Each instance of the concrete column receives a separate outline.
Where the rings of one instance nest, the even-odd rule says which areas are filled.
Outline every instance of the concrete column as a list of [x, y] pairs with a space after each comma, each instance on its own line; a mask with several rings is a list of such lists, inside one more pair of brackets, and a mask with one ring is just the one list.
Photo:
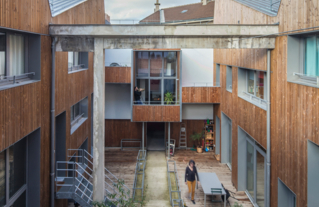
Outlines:
[[170, 159], [170, 122], [168, 122], [168, 159]]
[[142, 150], [144, 150], [144, 123], [143, 121], [142, 128]]
[[94, 158], [93, 165], [93, 200], [100, 202], [104, 200], [104, 184], [105, 176], [104, 178], [105, 168], [104, 158], [105, 140], [105, 72], [104, 59], [103, 38], [94, 38], [94, 82], [93, 115], [93, 154]]

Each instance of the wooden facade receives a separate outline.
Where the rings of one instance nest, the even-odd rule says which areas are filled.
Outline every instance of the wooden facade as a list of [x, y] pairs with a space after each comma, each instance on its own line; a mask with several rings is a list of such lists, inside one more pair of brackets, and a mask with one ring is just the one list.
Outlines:
[[[41, 80], [30, 84], [18, 86], [0, 91], [0, 101], [1, 105], [0, 114], [0, 134], [1, 138], [0, 147], [0, 151], [4, 150], [30, 133], [39, 128], [41, 132], [40, 185], [40, 206], [50, 206], [50, 119], [51, 101], [50, 97], [51, 91], [51, 37], [47, 36], [49, 32], [48, 28], [49, 24], [104, 24], [104, 0], [89, 0], [53, 18], [52, 19], [48, 0], [2, 0], [0, 3], [0, 28], [11, 30], [19, 30], [26, 33], [33, 32], [41, 35]], [[90, 138], [91, 130], [90, 114], [91, 110], [89, 109], [88, 119], [70, 136], [70, 107], [83, 98], [88, 97], [88, 107], [91, 107], [91, 95], [93, 91], [93, 53], [89, 53], [89, 62], [90, 66], [88, 70], [72, 74], [68, 74], [68, 70], [67, 53], [62, 53], [56, 52], [56, 115], [66, 111], [67, 130], [66, 143], [66, 148], [78, 148], [86, 138]], [[67, 200], [56, 200], [56, 206], [67, 206]]]
[[182, 102], [185, 103], [220, 103], [220, 87], [183, 87], [182, 90]]
[[179, 105], [173, 106], [175, 105], [153, 105], [133, 105], [133, 119], [132, 117], [133, 122], [180, 122], [180, 107]]
[[[278, 177], [296, 194], [296, 207], [307, 206], [307, 141], [310, 140], [315, 143], [319, 144], [318, 116], [319, 112], [319, 89], [294, 83], [287, 82], [287, 41], [287, 34], [317, 30], [319, 25], [319, 14], [317, 11], [319, 7], [319, 1], [287, 0], [282, 0], [277, 17], [271, 17], [231, 0], [215, 0], [215, 24], [268, 24], [279, 23], [279, 28], [280, 32], [288, 32], [281, 36], [276, 38], [276, 44], [275, 49], [271, 51], [271, 152], [271, 206], [278, 206]], [[232, 94], [224, 90], [225, 74], [225, 66], [221, 65], [220, 69], [222, 89], [220, 109], [214, 108], [219, 117], [222, 111], [233, 120], [233, 147], [232, 180], [235, 186], [237, 185], [237, 170], [236, 166], [237, 152], [237, 125], [241, 127], [246, 131], [266, 149], [266, 112], [234, 95], [234, 88]], [[230, 50], [214, 50], [214, 62], [233, 66], [233, 88], [237, 83], [237, 67], [262, 70], [266, 70], [266, 50], [261, 49], [257, 50], [253, 49], [241, 50], [228, 49]]]
[[130, 84], [131, 82], [131, 67], [105, 67], [105, 82], [108, 83], [125, 83]]

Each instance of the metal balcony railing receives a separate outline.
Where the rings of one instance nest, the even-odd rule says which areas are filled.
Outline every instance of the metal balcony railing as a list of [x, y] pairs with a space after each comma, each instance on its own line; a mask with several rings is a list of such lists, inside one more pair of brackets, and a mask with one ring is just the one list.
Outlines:
[[0, 75], [0, 84], [2, 83], [6, 83], [10, 84], [12, 80], [12, 84], [15, 84], [17, 80], [19, 80], [23, 79], [28, 78], [28, 75], [33, 75], [34, 77], [35, 73], [36, 72], [29, 72], [31, 73], [26, 73], [18, 75], [8, 76], [6, 76]]
[[[169, 190], [170, 198], [170, 202], [172, 206], [173, 207], [177, 206], [180, 207], [184, 207], [184, 203], [182, 199], [181, 194], [180, 186], [177, 172], [176, 163], [176, 162], [172, 160], [168, 160], [167, 163], [167, 171]], [[171, 170], [170, 167], [173, 167]]]

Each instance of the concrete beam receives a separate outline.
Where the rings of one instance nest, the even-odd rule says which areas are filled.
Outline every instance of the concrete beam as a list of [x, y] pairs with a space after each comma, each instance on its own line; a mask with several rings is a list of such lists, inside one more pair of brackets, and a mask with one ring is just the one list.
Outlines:
[[213, 37], [248, 37], [266, 35], [270, 35], [278, 33], [278, 25], [242, 25], [238, 24], [234, 25], [220, 25], [216, 24], [202, 25], [145, 25], [141, 24], [139, 25], [50, 25], [49, 29], [50, 35], [55, 36], [79, 36], [102, 37], [121, 37], [142, 36], [169, 37], [173, 36], [188, 37], [206, 37], [204, 36]]
[[[249, 38], [245, 39], [233, 38], [223, 38], [201, 37], [187, 37], [161, 37], [130, 37], [132, 38], [126, 37], [128, 38], [103, 38], [103, 49], [151, 49], [158, 48], [162, 49], [177, 48], [185, 48], [183, 49], [192, 48], [222, 49], [240, 49], [238, 48], [247, 49], [256, 49], [260, 48], [269, 49], [275, 49], [275, 38]], [[80, 38], [60, 37], [58, 41], [56, 51], [82, 51], [93, 52], [94, 44], [93, 40], [89, 38]]]
[[105, 141], [105, 80], [105, 71], [103, 43], [103, 38], [95, 38], [94, 43], [94, 82], [93, 119], [93, 174], [93, 200], [99, 202], [104, 201], [104, 193], [105, 191], [104, 186], [105, 176], [104, 178], [105, 170], [104, 155]]

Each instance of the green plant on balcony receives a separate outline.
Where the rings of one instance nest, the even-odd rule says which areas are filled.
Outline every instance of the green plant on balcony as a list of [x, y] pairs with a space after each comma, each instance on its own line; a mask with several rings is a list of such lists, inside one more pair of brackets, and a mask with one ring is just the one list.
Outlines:
[[167, 92], [166, 91], [164, 100], [167, 105], [175, 103], [174, 102], [174, 97], [172, 93], [171, 92]]

